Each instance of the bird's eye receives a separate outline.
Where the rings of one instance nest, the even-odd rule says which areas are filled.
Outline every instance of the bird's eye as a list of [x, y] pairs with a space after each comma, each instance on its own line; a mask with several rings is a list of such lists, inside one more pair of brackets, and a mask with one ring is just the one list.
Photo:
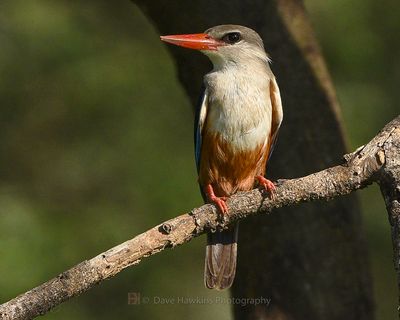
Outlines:
[[241, 39], [241, 34], [238, 32], [232, 32], [223, 36], [222, 40], [227, 43], [232, 44], [239, 42], [242, 38]]

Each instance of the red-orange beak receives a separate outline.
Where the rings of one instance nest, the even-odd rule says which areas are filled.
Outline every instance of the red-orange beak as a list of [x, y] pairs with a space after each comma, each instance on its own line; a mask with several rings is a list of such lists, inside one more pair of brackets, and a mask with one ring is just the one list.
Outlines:
[[193, 34], [175, 35], [161, 36], [160, 38], [161, 40], [169, 43], [187, 48], [198, 50], [217, 50], [218, 47], [224, 45], [224, 42], [214, 39], [207, 34], [203, 33], [198, 34]]

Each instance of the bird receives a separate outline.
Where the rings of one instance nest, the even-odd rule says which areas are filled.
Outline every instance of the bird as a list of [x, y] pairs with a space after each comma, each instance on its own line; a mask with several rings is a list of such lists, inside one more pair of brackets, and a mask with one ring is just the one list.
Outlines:
[[[198, 174], [198, 181], [204, 201], [215, 205], [223, 216], [228, 212], [227, 199], [238, 191], [248, 191], [258, 186], [272, 196], [276, 186], [265, 177], [267, 164], [277, 139], [278, 132], [283, 118], [283, 111], [279, 88], [275, 77], [270, 67], [270, 59], [264, 48], [263, 41], [256, 31], [244, 26], [228, 24], [212, 27], [202, 33], [169, 35], [160, 37], [162, 41], [179, 46], [200, 51], [210, 59], [213, 66], [212, 70], [204, 76], [202, 94], [195, 115], [195, 128], [194, 132], [196, 165]], [[233, 227], [208, 233], [205, 261], [204, 282], [207, 288], [220, 290], [230, 288], [235, 278], [237, 259], [238, 221]]]

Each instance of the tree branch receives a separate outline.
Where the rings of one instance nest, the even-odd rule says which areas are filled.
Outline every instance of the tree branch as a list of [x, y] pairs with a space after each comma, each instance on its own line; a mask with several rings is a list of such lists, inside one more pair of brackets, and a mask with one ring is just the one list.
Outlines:
[[233, 222], [252, 215], [269, 213], [276, 208], [317, 200], [329, 200], [335, 197], [342, 196], [364, 187], [375, 181], [380, 184], [386, 203], [392, 227], [396, 272], [400, 272], [400, 161], [400, 115], [384, 127], [384, 129], [366, 145], [345, 156], [342, 164], [298, 179], [278, 180], [275, 196], [270, 199], [257, 189], [232, 196], [228, 201], [229, 212], [221, 220], [214, 206], [207, 204], [163, 223], [91, 259], [81, 263], [43, 284], [1, 305], [0, 306], [0, 319], [30, 319], [43, 314], [65, 301], [86, 291], [96, 284], [117, 274], [125, 268], [140, 263], [142, 259], [162, 251], [185, 243], [206, 232], [224, 228]]
[[[397, 125], [392, 127], [390, 133], [391, 138], [386, 140], [384, 145], [385, 159], [385, 166], [383, 166], [379, 181], [381, 191], [385, 201], [391, 227], [392, 239], [394, 256], [393, 257], [395, 270], [397, 275], [398, 288], [400, 289], [400, 139], [398, 138], [400, 135], [400, 127], [397, 122]], [[398, 310], [400, 319], [400, 300]]]

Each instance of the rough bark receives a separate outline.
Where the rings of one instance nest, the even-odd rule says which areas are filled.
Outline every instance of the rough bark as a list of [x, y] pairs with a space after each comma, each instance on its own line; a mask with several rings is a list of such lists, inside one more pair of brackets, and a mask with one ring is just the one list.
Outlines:
[[[267, 296], [273, 298], [269, 307], [249, 305], [245, 307], [234, 305], [236, 319], [322, 319], [326, 320], [347, 319], [373, 319], [372, 294], [366, 247], [362, 232], [359, 206], [355, 195], [332, 201], [327, 205], [318, 203], [283, 210], [279, 215], [272, 215], [264, 219], [254, 217], [241, 224], [239, 239], [239, 256], [237, 277], [232, 294], [238, 297], [252, 297]], [[264, 40], [265, 46], [273, 61], [272, 68], [277, 78], [281, 91], [284, 109], [284, 120], [268, 172], [269, 177], [298, 177], [332, 165], [337, 160], [337, 156], [346, 152], [340, 120], [340, 112], [331, 81], [301, 1], [297, 0], [215, 1], [208, 0], [174, 1], [161, 0], [156, 2], [138, 0], [134, 1], [153, 22], [161, 34], [172, 34], [200, 32], [214, 25], [230, 23], [246, 25], [258, 31]], [[194, 105], [197, 100], [203, 75], [211, 69], [207, 59], [196, 52], [168, 46], [172, 56], [177, 63], [178, 76]]]
[[[400, 151], [400, 141], [395, 138], [400, 136], [400, 125], [391, 128], [391, 137], [382, 145], [385, 155], [385, 165], [382, 169], [381, 179], [379, 181], [382, 194], [384, 198], [389, 217], [389, 221], [391, 226], [392, 239], [394, 255], [394, 265], [397, 276], [398, 286], [400, 293], [400, 157], [399, 159]], [[397, 309], [399, 312], [399, 319], [400, 317], [400, 299], [399, 301], [399, 305]]]
[[[167, 249], [183, 244], [208, 231], [225, 228], [236, 221], [253, 216], [270, 213], [274, 209], [316, 200], [329, 200], [335, 197], [346, 195], [366, 186], [376, 180], [381, 184], [388, 206], [388, 211], [392, 220], [397, 219], [392, 223], [394, 230], [395, 265], [398, 273], [399, 253], [399, 234], [398, 230], [400, 177], [400, 116], [385, 127], [378, 135], [365, 146], [350, 154], [344, 156], [343, 164], [297, 179], [278, 181], [274, 197], [270, 198], [256, 189], [249, 192], [236, 194], [228, 200], [229, 211], [222, 220], [215, 207], [211, 205], [206, 205], [167, 221], [91, 259], [81, 263], [43, 284], [31, 290], [0, 306], [0, 318], [4, 320], [19, 319], [30, 319], [46, 313], [57, 305], [89, 289], [96, 284], [115, 275], [127, 267], [140, 263], [142, 259]], [[264, 266], [264, 272], [268, 273], [269, 266]], [[298, 212], [298, 221], [303, 213]], [[302, 273], [302, 277], [308, 276]]]

